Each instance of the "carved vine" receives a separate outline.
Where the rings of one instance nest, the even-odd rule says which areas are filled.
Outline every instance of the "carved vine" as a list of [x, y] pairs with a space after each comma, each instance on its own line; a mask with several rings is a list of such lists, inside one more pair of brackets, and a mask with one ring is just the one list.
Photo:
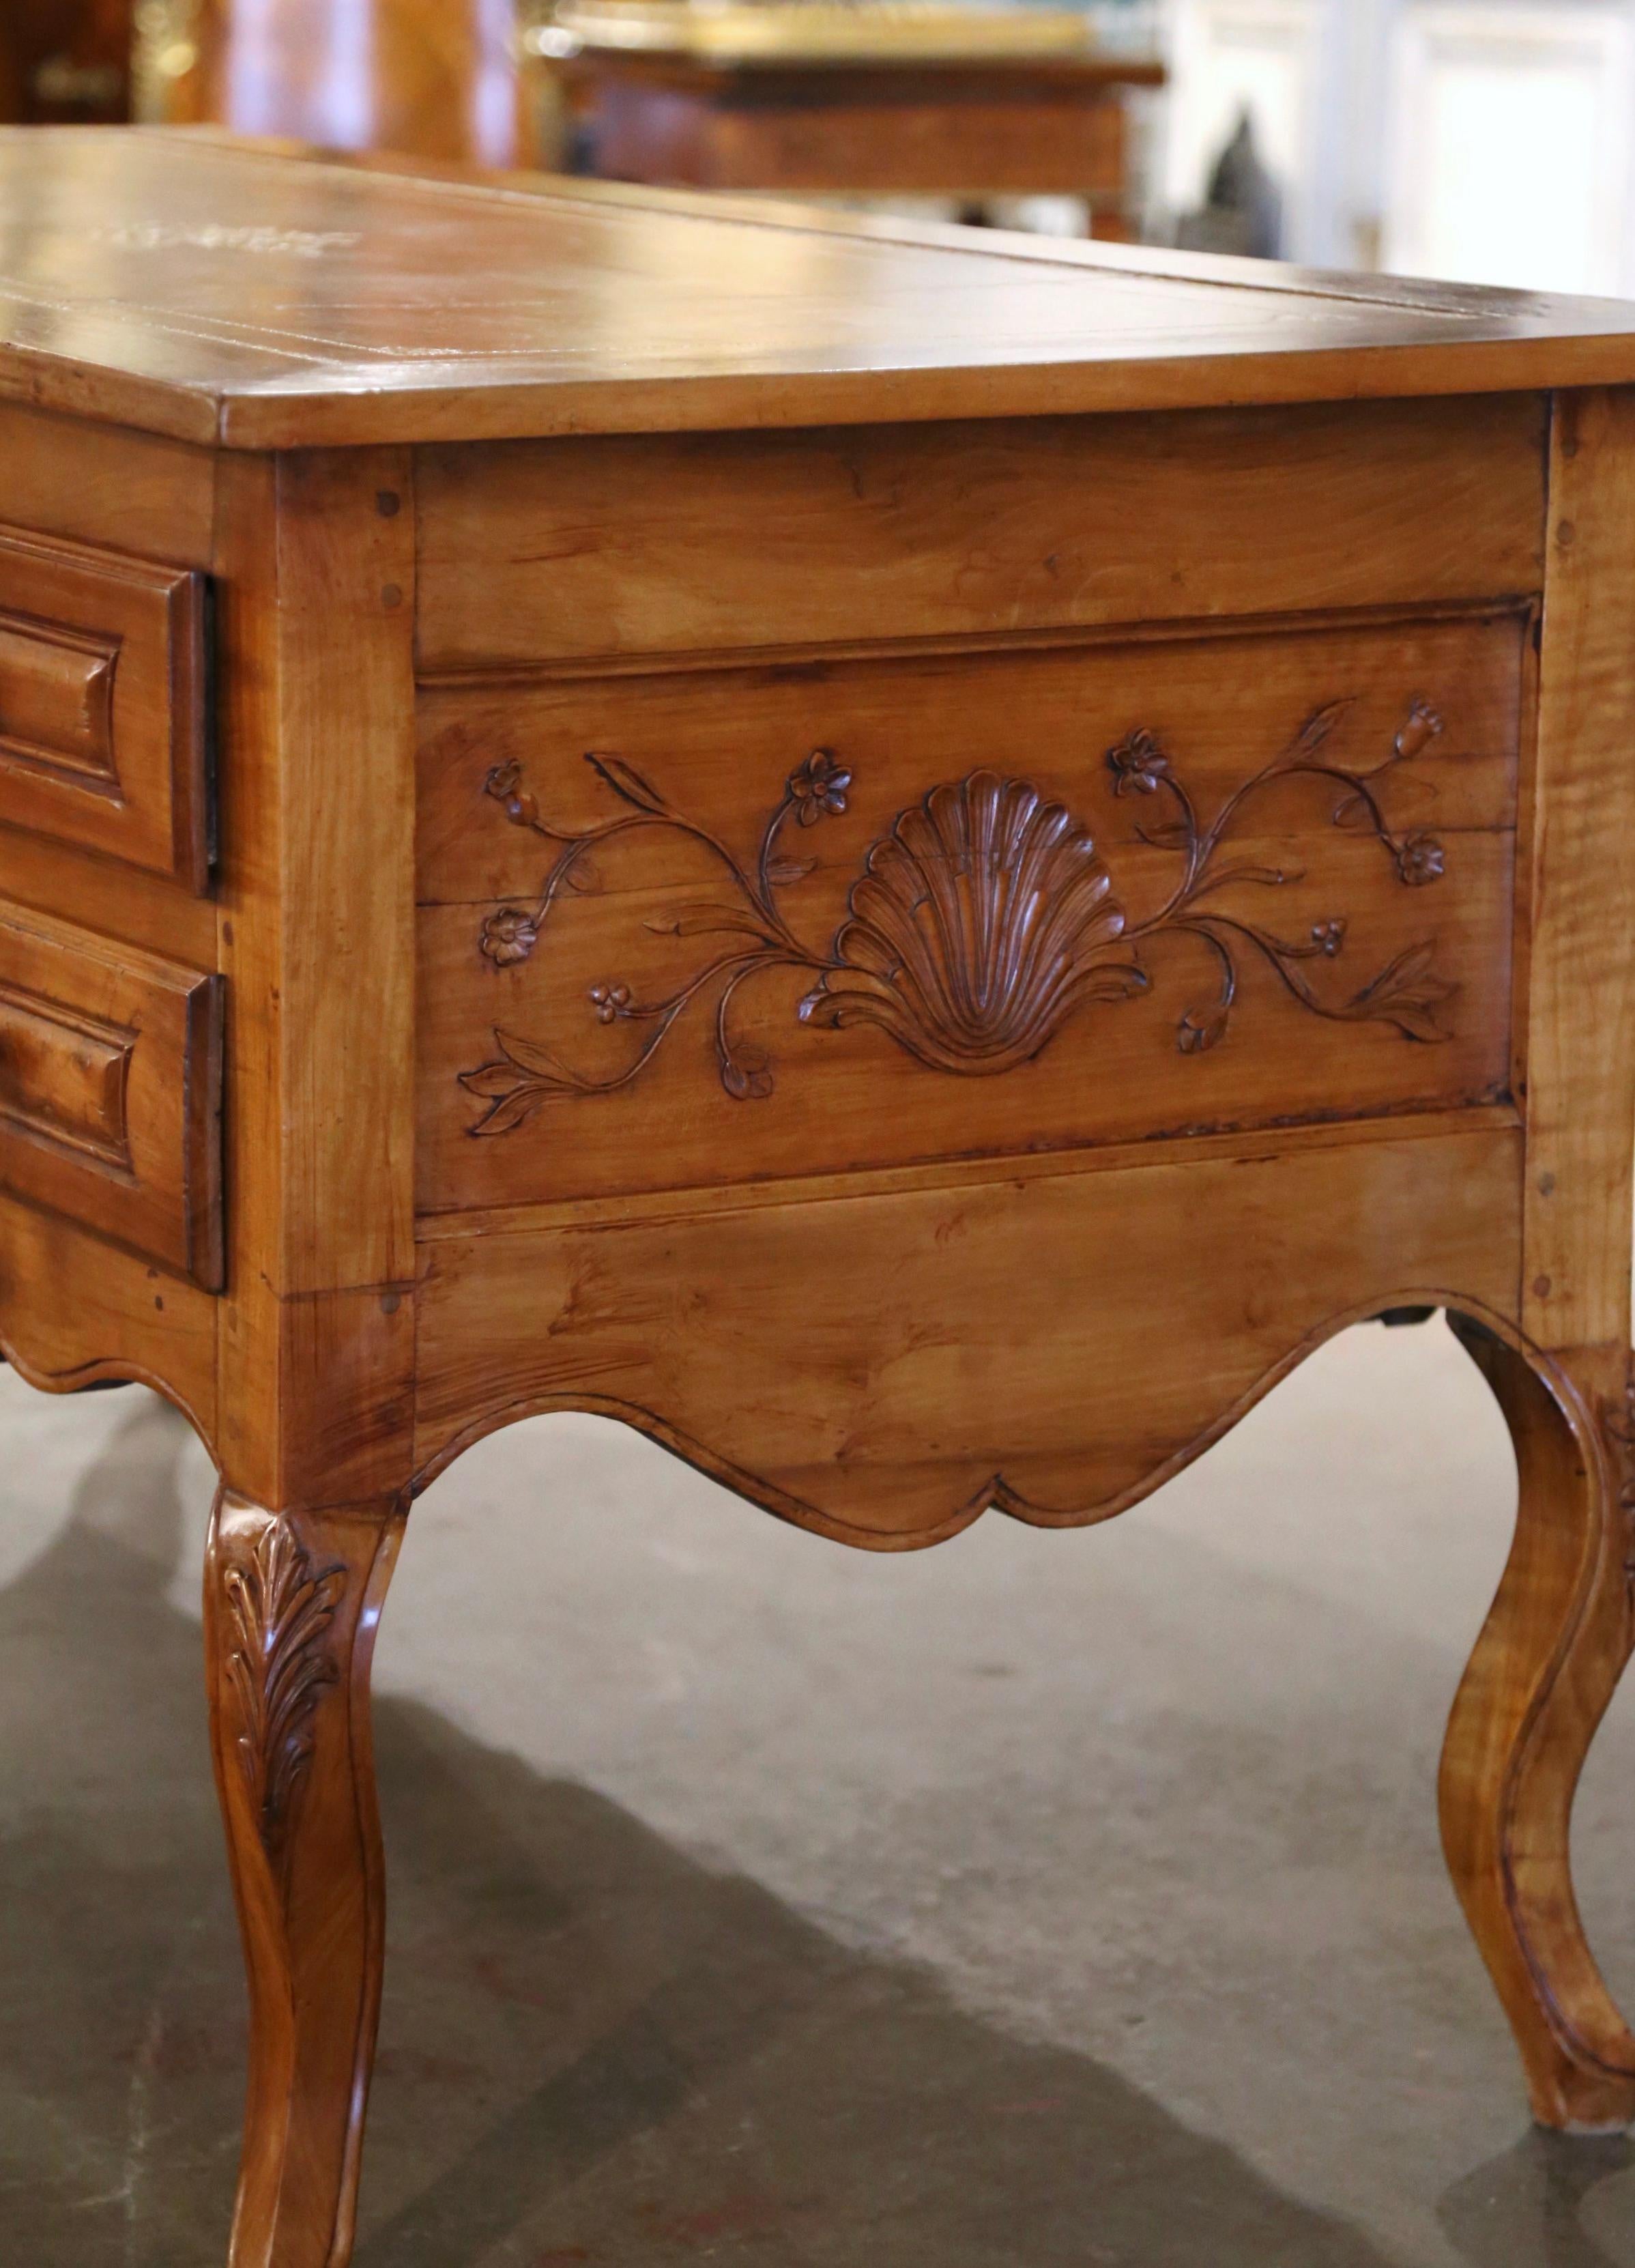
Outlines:
[[731, 1012], [740, 988], [772, 969], [801, 969], [815, 980], [798, 1007], [802, 1022], [829, 1027], [871, 1022], [928, 1066], [959, 1076], [996, 1075], [1036, 1057], [1083, 1005], [1131, 998], [1151, 987], [1141, 948], [1162, 937], [1190, 936], [1211, 954], [1219, 977], [1213, 998], [1179, 1018], [1177, 1047], [1201, 1055], [1226, 1038], [1239, 992], [1242, 956], [1257, 955], [1304, 1009], [1327, 1020], [1386, 1023], [1419, 1042], [1447, 1039], [1437, 1013], [1456, 989], [1433, 970], [1434, 941], [1410, 946], [1358, 991], [1337, 996], [1313, 982], [1313, 970], [1342, 954], [1345, 919], [1323, 919], [1293, 939], [1218, 902], [1227, 887], [1281, 887], [1300, 875], [1220, 857], [1244, 806], [1274, 784], [1304, 777], [1339, 790], [1331, 823], [1375, 836], [1406, 887], [1434, 885], [1445, 873], [1444, 846], [1426, 832], [1392, 830], [1375, 789], [1385, 772], [1421, 755], [1443, 728], [1434, 710], [1416, 702], [1382, 762], [1353, 771], [1324, 754], [1349, 701], [1320, 708], [1281, 753], [1231, 794], [1206, 825], [1157, 735], [1138, 727], [1107, 752], [1115, 794], [1154, 798], [1164, 814], [1137, 835], [1181, 859], [1180, 878], [1156, 913], [1131, 923], [1090, 833], [1028, 782], [980, 769], [903, 811], [867, 853], [842, 924], [826, 948], [814, 948], [792, 925], [782, 900], [817, 863], [792, 854], [787, 835], [845, 812], [852, 775], [829, 749], [816, 749], [789, 777], [750, 861], [671, 803], [657, 785], [622, 758], [592, 754], [586, 760], [625, 807], [616, 815], [576, 833], [546, 820], [516, 761], [493, 769], [485, 785], [512, 822], [560, 846], [535, 903], [489, 915], [478, 939], [482, 954], [502, 968], [529, 959], [564, 891], [594, 887], [588, 857], [637, 828], [667, 828], [699, 844], [721, 870], [728, 900], [688, 902], [647, 928], [660, 934], [732, 938], [667, 998], [647, 1001], [615, 979], [592, 986], [588, 999], [599, 1022], [638, 1027], [641, 1042], [629, 1061], [603, 1077], [579, 1071], [536, 1042], [496, 1029], [497, 1058], [461, 1075], [461, 1084], [489, 1106], [473, 1133], [509, 1132], [554, 1096], [613, 1093], [635, 1079], [693, 1003], [713, 995], [716, 1050], [724, 1089], [740, 1101], [769, 1095], [774, 1083], [767, 1057], [733, 1036]]
[[339, 1678], [324, 1645], [347, 1579], [338, 1565], [315, 1572], [312, 1557], [283, 1522], [271, 1521], [226, 1569], [222, 1584], [233, 1639], [227, 1658], [239, 1715], [237, 1749], [264, 1849], [275, 1866], [281, 1862], [300, 1789], [309, 1771], [313, 1751], [313, 1721], [321, 1694]]

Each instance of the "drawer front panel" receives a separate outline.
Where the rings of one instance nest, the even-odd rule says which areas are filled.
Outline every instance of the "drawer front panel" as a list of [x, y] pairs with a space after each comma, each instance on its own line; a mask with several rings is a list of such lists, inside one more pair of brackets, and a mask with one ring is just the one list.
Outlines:
[[207, 792], [203, 687], [203, 581], [198, 573], [0, 528], [0, 821], [97, 851], [203, 890], [208, 881]]
[[220, 980], [0, 901], [0, 1184], [213, 1290], [221, 1281], [221, 1198], [219, 1161]]
[[1374, 620], [998, 653], [665, 674], [423, 696], [421, 1196], [426, 1211], [694, 1186], [1499, 1101], [1508, 1090], [1516, 781], [1532, 618], [1500, 608], [1416, 623]]

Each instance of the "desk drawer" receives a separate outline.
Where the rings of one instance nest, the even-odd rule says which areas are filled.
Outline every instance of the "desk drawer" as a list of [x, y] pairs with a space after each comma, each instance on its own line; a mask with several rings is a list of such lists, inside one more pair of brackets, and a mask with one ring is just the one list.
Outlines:
[[0, 527], [0, 820], [177, 880], [197, 894], [208, 881], [203, 671], [203, 578], [195, 572]]
[[420, 799], [421, 1205], [437, 1211], [912, 1165], [1281, 1124], [1483, 1106], [1508, 1095], [1514, 826], [1532, 615], [1499, 601], [1420, 620], [1333, 618], [1273, 628], [1238, 625], [998, 651], [663, 673], [423, 694]]
[[221, 1282], [220, 1099], [221, 981], [0, 900], [0, 1183], [212, 1290]]

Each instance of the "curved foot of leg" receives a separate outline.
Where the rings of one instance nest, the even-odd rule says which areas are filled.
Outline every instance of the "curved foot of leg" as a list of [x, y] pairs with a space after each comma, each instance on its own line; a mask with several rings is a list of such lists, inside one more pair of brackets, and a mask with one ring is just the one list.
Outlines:
[[374, 1633], [402, 1525], [392, 1505], [275, 1515], [224, 1492], [212, 1525], [205, 1584], [207, 1670], [217, 1775], [249, 1975], [251, 2036], [245, 2141], [229, 2268], [343, 2268], [351, 2253], [359, 2154], [379, 2007], [385, 1889], [369, 1724], [368, 1682]]
[[1520, 2044], [1535, 2115], [1547, 2127], [1606, 2132], [1635, 2121], [1635, 2040], [1611, 1999], [1587, 1946], [1572, 1889], [1568, 1847], [1572, 1805], [1585, 1756], [1631, 1651], [1629, 1515], [1622, 1501], [1635, 1469], [1635, 1433], [1627, 1449], [1629, 1363], [1624, 1352], [1599, 1351], [1545, 1372], [1478, 1326], [1455, 1324], [1469, 1352], [1487, 1378], [1513, 1432], [1521, 1479], [1515, 1540], [1499, 1591], [1454, 1705], [1442, 1759], [1440, 1795], [1444, 1847], [1456, 1889]]

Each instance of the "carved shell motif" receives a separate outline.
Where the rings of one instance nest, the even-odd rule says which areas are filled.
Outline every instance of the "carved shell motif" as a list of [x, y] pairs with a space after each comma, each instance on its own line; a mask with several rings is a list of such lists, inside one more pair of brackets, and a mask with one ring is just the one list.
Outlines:
[[1126, 920], [1094, 842], [1060, 803], [1049, 802], [1029, 784], [980, 770], [957, 784], [941, 784], [898, 817], [889, 835], [876, 844], [850, 895], [848, 920], [835, 940], [834, 964], [800, 1005], [802, 1020], [829, 1027], [872, 1022], [928, 1066], [966, 1075], [999, 1074], [1036, 1056], [1075, 1011], [1088, 1000], [1127, 998], [1146, 983], [1138, 966], [1107, 960], [1105, 948], [1123, 934]]

